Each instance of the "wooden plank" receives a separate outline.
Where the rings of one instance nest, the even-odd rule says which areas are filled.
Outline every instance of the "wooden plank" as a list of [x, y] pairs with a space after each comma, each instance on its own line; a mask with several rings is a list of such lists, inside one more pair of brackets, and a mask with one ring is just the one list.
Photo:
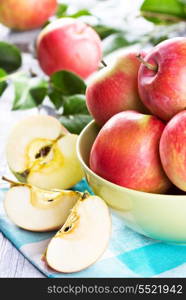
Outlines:
[[45, 276], [41, 273], [26, 259], [24, 257], [8, 240], [4, 237], [2, 233], [0, 233], [0, 278], [34, 278], [34, 277], [38, 278], [42, 278]]

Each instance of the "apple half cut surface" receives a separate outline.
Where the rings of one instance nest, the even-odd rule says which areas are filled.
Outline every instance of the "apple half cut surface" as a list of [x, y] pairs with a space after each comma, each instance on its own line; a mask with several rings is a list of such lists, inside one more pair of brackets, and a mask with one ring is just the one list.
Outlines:
[[19, 181], [28, 183], [44, 189], [51, 189], [55, 188], [60, 189], [68, 189], [82, 179], [83, 173], [77, 157], [76, 150], [77, 135], [71, 134], [62, 126], [58, 120], [53, 117], [44, 115], [38, 115], [29, 117], [19, 122], [13, 129], [9, 137], [6, 150], [8, 164], [10, 169]]
[[13, 223], [22, 228], [27, 230], [40, 232], [47, 231], [55, 230], [60, 228], [65, 222], [69, 215], [72, 208], [81, 196], [80, 192], [64, 190], [44, 190], [33, 186], [28, 184], [21, 183], [17, 183], [9, 180], [3, 177], [3, 179], [9, 182], [11, 186], [5, 197], [4, 204], [5, 210], [9, 218]]
[[96, 196], [91, 196], [86, 193], [77, 202], [73, 208], [67, 220], [63, 226], [51, 240], [45, 254], [45, 260], [49, 267], [59, 272], [66, 273], [71, 273], [80, 271], [88, 267], [98, 260], [105, 250], [108, 244], [111, 232], [111, 219], [108, 207], [102, 199]]

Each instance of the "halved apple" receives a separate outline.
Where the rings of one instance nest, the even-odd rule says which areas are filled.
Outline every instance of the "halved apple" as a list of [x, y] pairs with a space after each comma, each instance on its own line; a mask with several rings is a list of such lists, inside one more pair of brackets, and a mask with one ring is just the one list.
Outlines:
[[60, 123], [57, 119], [49, 116], [39, 115], [33, 116], [19, 122], [15, 127], [10, 135], [7, 145], [7, 161], [10, 168], [13, 173], [19, 181], [28, 183], [44, 189], [51, 189], [55, 188], [60, 189], [66, 189], [72, 186], [82, 179], [83, 174], [76, 152], [76, 147], [77, 135], [69, 133]]
[[79, 271], [86, 268], [98, 260], [105, 250], [108, 244], [111, 232], [111, 220], [108, 208], [102, 199], [96, 196], [91, 196], [85, 193], [82, 198], [78, 200], [71, 212], [67, 220], [61, 229], [51, 240], [46, 251], [46, 262], [54, 270], [65, 273], [71, 273]]
[[2, 178], [7, 181], [10, 182], [11, 186], [5, 197], [4, 204], [5, 210], [10, 220], [18, 226], [24, 229], [32, 231], [48, 231], [58, 229], [64, 224], [69, 214], [71, 209], [81, 196], [80, 192], [60, 190], [44, 190], [33, 186], [28, 184], [18, 183]]

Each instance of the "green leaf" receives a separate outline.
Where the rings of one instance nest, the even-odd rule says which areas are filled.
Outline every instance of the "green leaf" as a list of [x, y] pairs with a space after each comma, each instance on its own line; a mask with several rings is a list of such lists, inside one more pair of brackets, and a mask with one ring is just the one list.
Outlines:
[[3, 77], [3, 79], [7, 77], [7, 73], [4, 69], [0, 68], [0, 79], [2, 79]]
[[93, 26], [92, 26], [96, 32], [97, 32], [101, 39], [104, 39], [112, 34], [121, 32], [122, 31], [116, 28], [114, 28], [104, 25], [99, 25], [101, 24]]
[[64, 98], [64, 97], [61, 92], [57, 90], [54, 88], [50, 87], [48, 91], [48, 96], [55, 107], [57, 109], [61, 108], [63, 106]]
[[14, 80], [15, 96], [13, 103], [12, 110], [17, 110], [22, 109], [20, 110], [28, 109], [39, 106], [43, 101], [46, 95], [47, 91], [47, 83], [44, 81], [39, 81], [37, 84], [32, 82], [28, 77], [22, 75]]
[[[8, 85], [6, 81], [6, 80], [2, 81], [0, 83], [0, 96], [1, 96], [7, 87]], [[7, 76], [7, 73], [2, 69], [0, 69], [0, 78], [2, 79]]]
[[59, 120], [70, 132], [75, 134], [79, 134], [82, 130], [92, 119], [93, 118], [89, 115], [79, 114], [74, 114], [76, 115], [65, 116], [61, 116]]
[[7, 87], [8, 86], [7, 82], [1, 82], [0, 85], [0, 95], [1, 97]]
[[58, 18], [69, 17], [74, 18], [78, 18], [84, 16], [92, 16], [91, 12], [86, 9], [83, 9], [78, 11], [73, 14], [69, 15], [67, 12], [68, 8], [68, 5], [64, 4], [59, 4], [58, 7], [56, 14], [57, 19]]
[[81, 10], [80, 10], [75, 13], [68, 16], [68, 17], [77, 18], [81, 17], [82, 16], [92, 16], [91, 12], [85, 9]]
[[28, 107], [28, 109], [33, 107], [36, 106], [32, 99], [32, 97], [30, 97], [29, 90], [28, 78], [22, 77], [21, 75], [21, 77], [16, 79], [14, 82], [15, 93], [15, 97], [13, 103], [12, 110], [27, 109]]
[[103, 54], [106, 55], [107, 55], [112, 52], [120, 48], [129, 46], [136, 43], [136, 41], [129, 41], [122, 35], [124, 34], [114, 34], [106, 38], [103, 42]]
[[92, 16], [91, 12], [86, 9], [83, 9], [78, 11], [73, 14], [69, 15], [68, 13], [67, 15], [68, 5], [64, 4], [59, 4], [58, 7], [56, 14], [57, 19], [58, 18], [69, 17], [74, 18], [78, 18], [82, 16]]
[[78, 76], [74, 73], [65, 70], [54, 73], [51, 77], [51, 84], [52, 86], [63, 94], [66, 95], [80, 94], [84, 94], [86, 89], [86, 85], [84, 81]]
[[40, 82], [40, 84], [35, 86], [35, 87], [30, 88], [29, 92], [31, 96], [36, 104], [36, 105], [40, 105], [43, 101], [46, 95], [47, 91], [47, 84], [44, 82]]
[[155, 35], [151, 37], [149, 37], [149, 43], [150, 43], [155, 46], [161, 42], [168, 39], [170, 37], [167, 35], [163, 34], [161, 35]]
[[68, 5], [64, 4], [58, 4], [57, 12], [56, 13], [56, 17], [60, 18], [66, 16], [66, 14], [65, 14], [68, 8]]
[[186, 19], [185, 5], [179, 1], [177, 0], [145, 0], [142, 5], [140, 9], [141, 10], [141, 14], [148, 20], [157, 24], [167, 24], [177, 22]]
[[21, 66], [22, 62], [21, 54], [19, 49], [15, 46], [5, 42], [0, 41], [0, 68], [4, 69], [6, 72], [10, 73], [16, 70]]
[[65, 97], [64, 106], [63, 105], [64, 109], [63, 115], [67, 115], [82, 114], [87, 114], [89, 115], [86, 104], [85, 95], [72, 95], [74, 96]]

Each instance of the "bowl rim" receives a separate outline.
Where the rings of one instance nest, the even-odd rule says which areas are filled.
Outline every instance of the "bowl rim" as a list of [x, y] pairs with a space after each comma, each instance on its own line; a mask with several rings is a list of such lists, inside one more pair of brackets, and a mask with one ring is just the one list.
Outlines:
[[79, 135], [77, 141], [76, 150], [78, 158], [80, 162], [86, 170], [99, 180], [106, 184], [107, 185], [109, 185], [114, 188], [122, 192], [126, 191], [132, 193], [134, 193], [146, 196], [146, 197], [150, 196], [150, 195], [154, 197], [169, 198], [175, 197], [176, 198], [186, 198], [186, 194], [184, 195], [165, 194], [154, 193], [150, 193], [136, 190], [125, 187], [123, 187], [109, 181], [98, 175], [89, 168], [89, 167], [84, 161], [81, 154], [80, 147], [81, 141], [84, 135], [87, 131], [93, 124], [97, 125], [94, 119], [86, 125]]

